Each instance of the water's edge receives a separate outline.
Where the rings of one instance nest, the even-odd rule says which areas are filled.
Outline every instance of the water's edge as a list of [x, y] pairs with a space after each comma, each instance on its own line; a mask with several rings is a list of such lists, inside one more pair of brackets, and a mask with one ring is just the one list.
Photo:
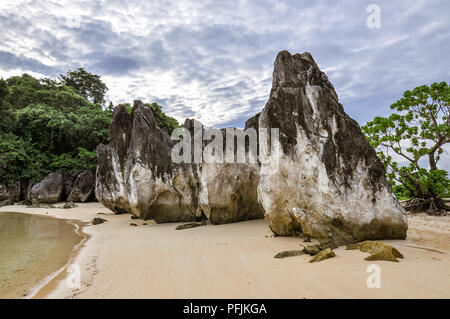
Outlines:
[[[37, 265], [26, 263], [24, 276], [20, 275], [21, 278], [16, 285], [14, 279], [9, 279], [9, 285], [14, 291], [23, 289], [23, 293], [17, 294], [11, 291], [1, 298], [25, 299], [38, 298], [44, 298], [52, 291], [52, 287], [57, 285], [59, 281], [64, 279], [69, 275], [66, 271], [76, 257], [90, 236], [82, 230], [89, 223], [74, 219], [62, 218], [42, 213], [31, 213], [15, 211], [9, 212], [0, 212], [2, 213], [13, 214], [18, 216], [23, 215], [28, 217], [20, 217], [19, 220], [23, 218], [31, 218], [48, 219], [53, 220], [54, 224], [57, 219], [65, 227], [66, 231], [59, 236], [67, 242], [62, 247], [55, 252], [45, 250], [44, 254], [39, 255]], [[48, 235], [48, 229], [38, 228], [33, 231], [37, 234]], [[27, 253], [27, 245], [24, 243], [19, 243], [17, 247], [24, 248], [23, 254]], [[53, 223], [47, 226], [54, 230]], [[36, 242], [39, 238], [29, 238]], [[48, 265], [46, 260], [54, 260]], [[41, 270], [39, 271], [33, 271], [33, 267]], [[12, 234], [17, 233], [13, 227]], [[3, 225], [10, 225], [8, 221]], [[6, 233], [6, 238], [8, 238], [8, 233]], [[20, 249], [18, 254], [22, 254]], [[23, 264], [19, 261], [19, 265]]]
[[67, 263], [59, 269], [46, 277], [42, 279], [40, 283], [34, 287], [30, 289], [29, 293], [23, 299], [42, 299], [49, 295], [57, 285], [57, 281], [66, 279], [68, 275], [63, 272], [68, 268], [68, 267], [76, 258], [80, 252], [82, 248], [86, 242], [91, 236], [84, 232], [83, 233], [83, 229], [88, 223], [77, 220], [68, 219], [67, 222], [75, 226], [74, 232], [81, 237], [80, 242], [74, 246], [68, 258], [69, 258]]

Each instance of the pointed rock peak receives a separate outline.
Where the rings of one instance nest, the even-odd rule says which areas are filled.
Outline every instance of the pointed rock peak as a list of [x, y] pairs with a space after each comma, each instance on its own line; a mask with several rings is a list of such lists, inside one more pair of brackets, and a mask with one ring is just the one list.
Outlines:
[[151, 127], [153, 127], [158, 126], [153, 114], [150, 108], [145, 106], [143, 102], [139, 100], [134, 100], [133, 108], [132, 113], [134, 118], [141, 118]]
[[287, 51], [285, 50], [278, 53], [274, 63], [273, 80], [272, 84], [273, 88], [284, 87], [292, 87], [319, 86], [327, 88], [333, 97], [333, 98], [337, 100], [337, 95], [332, 84], [329, 81], [325, 73], [320, 70], [317, 64], [312, 56], [308, 51], [301, 54], [296, 54], [292, 55]]

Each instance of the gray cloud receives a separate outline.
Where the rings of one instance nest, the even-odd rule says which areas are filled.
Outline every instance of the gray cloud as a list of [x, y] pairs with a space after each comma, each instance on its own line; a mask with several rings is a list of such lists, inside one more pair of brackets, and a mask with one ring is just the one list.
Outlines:
[[288, 49], [291, 53], [309, 51], [333, 83], [347, 112], [362, 124], [377, 115], [386, 115], [389, 111], [389, 105], [401, 96], [403, 92], [416, 86], [450, 79], [450, 23], [448, 17], [450, 3], [444, 0], [396, 1], [381, 0], [377, 2], [381, 8], [381, 29], [370, 29], [366, 27], [367, 7], [373, 1], [277, 1], [273, 0], [255, 1], [125, 1], [117, 0], [105, 2], [97, 1], [68, 2], [13, 1], [0, 4], [0, 27], [3, 32], [0, 44], [0, 71], [34, 72], [49, 76], [82, 66], [91, 71], [101, 75], [110, 88], [108, 97], [115, 103], [131, 101], [136, 98], [163, 103], [165, 111], [181, 120], [186, 116], [198, 118], [208, 125], [226, 126], [231, 124], [242, 127], [248, 117], [260, 111], [268, 98], [274, 57], [281, 50]]
[[21, 55], [16, 55], [10, 52], [0, 51], [0, 69], [8, 71], [13, 69], [30, 70], [38, 73], [47, 74], [51, 76], [57, 74], [57, 70], [53, 68], [42, 63], [36, 59], [30, 58], [25, 57]]

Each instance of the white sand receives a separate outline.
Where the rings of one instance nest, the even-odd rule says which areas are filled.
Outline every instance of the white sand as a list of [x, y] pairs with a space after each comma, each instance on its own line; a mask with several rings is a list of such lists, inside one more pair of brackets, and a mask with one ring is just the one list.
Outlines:
[[[91, 236], [74, 261], [81, 269], [82, 285], [80, 291], [67, 288], [64, 273], [37, 294], [38, 298], [255, 298], [450, 298], [450, 217], [413, 216], [409, 220], [408, 240], [386, 241], [401, 251], [405, 258], [398, 263], [382, 261], [369, 262], [363, 260], [368, 254], [357, 251], [347, 251], [343, 246], [335, 250], [336, 257], [317, 263], [307, 263], [311, 257], [307, 255], [282, 259], [272, 258], [277, 252], [292, 249], [301, 249], [302, 240], [294, 238], [273, 238], [263, 219], [217, 226], [211, 225], [184, 230], [175, 230], [176, 223], [155, 225], [150, 221], [146, 226], [142, 220], [131, 220], [129, 215], [116, 215], [98, 203], [87, 203], [73, 209], [34, 209], [21, 206], [4, 206], [0, 211], [15, 211], [48, 215], [57, 217], [89, 221], [94, 217], [106, 218], [108, 222], [100, 225], [84, 227], [84, 231]], [[381, 266], [381, 288], [367, 288], [367, 267], [370, 263]], [[136, 222], [137, 227], [129, 226]], [[108, 215], [96, 215], [103, 212]]]

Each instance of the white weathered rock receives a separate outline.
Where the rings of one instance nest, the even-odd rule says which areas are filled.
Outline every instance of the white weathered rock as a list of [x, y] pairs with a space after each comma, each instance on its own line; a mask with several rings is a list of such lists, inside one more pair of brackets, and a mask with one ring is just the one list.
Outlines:
[[261, 170], [258, 187], [258, 198], [265, 212], [265, 217], [272, 231], [278, 235], [287, 236], [302, 232], [309, 237], [318, 239], [324, 243], [340, 244], [367, 239], [405, 238], [407, 229], [406, 213], [392, 193], [389, 182], [384, 177], [384, 168], [378, 159], [374, 150], [366, 140], [358, 124], [345, 113], [333, 87], [324, 73], [320, 71], [317, 65], [309, 53], [291, 55], [285, 50], [278, 54], [274, 64], [273, 85], [269, 100], [259, 117], [259, 128], [279, 128], [281, 149], [278, 170]]

